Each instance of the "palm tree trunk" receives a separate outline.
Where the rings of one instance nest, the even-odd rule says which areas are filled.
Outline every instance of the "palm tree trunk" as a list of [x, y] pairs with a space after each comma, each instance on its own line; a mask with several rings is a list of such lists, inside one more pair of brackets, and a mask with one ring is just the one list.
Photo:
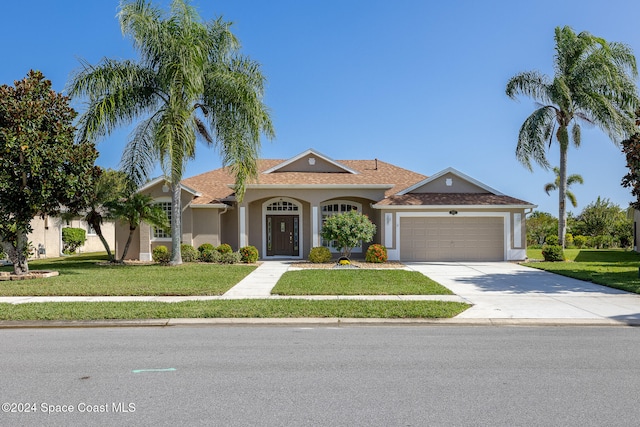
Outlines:
[[567, 181], [567, 156], [568, 146], [564, 146], [561, 142], [560, 147], [560, 170], [559, 195], [559, 205], [558, 228], [558, 234], [559, 244], [564, 249], [565, 245], [566, 227], [566, 203]]
[[182, 264], [181, 252], [180, 248], [181, 242], [181, 188], [179, 181], [171, 184], [172, 196], [172, 213], [171, 224], [172, 246], [172, 257], [169, 265], [178, 265]]
[[108, 256], [108, 261], [110, 262], [114, 262], [114, 257], [111, 252], [108, 243], [103, 235], [101, 228], [101, 226], [99, 222], [95, 222], [94, 224], [90, 224], [98, 236], [100, 240], [105, 248]]
[[130, 227], [128, 238], [124, 248], [123, 251], [121, 258], [118, 262], [123, 263], [126, 255], [129, 249], [130, 244], [132, 240], [133, 235], [136, 229], [137, 228], [132, 228]]

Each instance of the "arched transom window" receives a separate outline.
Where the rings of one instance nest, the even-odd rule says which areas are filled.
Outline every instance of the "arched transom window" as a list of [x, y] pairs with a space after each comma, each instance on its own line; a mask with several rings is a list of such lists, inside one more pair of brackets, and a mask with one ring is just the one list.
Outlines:
[[299, 206], [289, 201], [283, 200], [279, 200], [271, 203], [266, 206], [266, 210], [268, 213], [279, 212], [299, 212]]

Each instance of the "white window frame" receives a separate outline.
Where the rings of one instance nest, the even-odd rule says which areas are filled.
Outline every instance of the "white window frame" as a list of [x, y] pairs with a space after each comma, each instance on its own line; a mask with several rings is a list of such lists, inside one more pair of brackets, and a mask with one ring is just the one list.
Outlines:
[[[356, 211], [362, 215], [362, 204], [353, 201], [338, 199], [336, 200], [330, 200], [320, 203], [319, 216], [319, 230], [321, 230], [327, 217], [347, 212], [348, 210], [343, 210], [344, 204], [352, 207], [356, 207]], [[331, 242], [327, 242], [320, 234], [320, 245], [323, 246], [328, 247], [332, 253], [339, 253], [341, 252], [331, 245]], [[339, 205], [338, 211], [331, 211], [331, 213], [326, 213], [324, 208], [330, 205]], [[362, 242], [360, 242], [359, 246], [353, 247], [351, 253], [362, 253]]]
[[[171, 236], [171, 232], [167, 233], [161, 230], [157, 230], [154, 226], [151, 226], [151, 242], [167, 242], [172, 240]], [[154, 199], [154, 205], [163, 205], [163, 208], [169, 219], [169, 224], [171, 227], [172, 211], [172, 201], [170, 197], [163, 197], [161, 198]], [[158, 237], [156, 233], [161, 234]], [[168, 210], [166, 209], [168, 205]]]

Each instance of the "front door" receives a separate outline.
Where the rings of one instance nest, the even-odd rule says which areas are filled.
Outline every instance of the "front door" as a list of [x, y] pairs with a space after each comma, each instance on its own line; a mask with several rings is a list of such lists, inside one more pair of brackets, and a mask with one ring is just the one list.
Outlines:
[[267, 227], [267, 256], [299, 256], [298, 242], [299, 238], [298, 233], [298, 229], [299, 219], [297, 215], [269, 215], [266, 217]]

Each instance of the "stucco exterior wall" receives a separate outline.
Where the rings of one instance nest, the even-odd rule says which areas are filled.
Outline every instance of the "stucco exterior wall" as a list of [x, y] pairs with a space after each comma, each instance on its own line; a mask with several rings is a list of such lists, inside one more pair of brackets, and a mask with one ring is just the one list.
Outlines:
[[447, 173], [442, 176], [429, 182], [422, 186], [411, 191], [413, 193], [487, 193], [486, 190], [451, 173]]
[[[46, 216], [45, 218], [37, 217], [31, 221], [32, 232], [28, 236], [28, 240], [34, 249], [32, 258], [49, 258], [62, 256], [62, 236], [61, 228], [68, 227], [81, 228], [85, 230], [86, 234], [86, 241], [78, 250], [79, 253], [97, 252], [105, 252], [104, 246], [96, 234], [89, 234], [89, 228], [87, 223], [79, 219], [75, 219], [68, 221], [64, 221], [57, 217]], [[102, 224], [102, 231], [105, 238], [111, 249], [115, 248], [115, 224], [110, 221]]]

